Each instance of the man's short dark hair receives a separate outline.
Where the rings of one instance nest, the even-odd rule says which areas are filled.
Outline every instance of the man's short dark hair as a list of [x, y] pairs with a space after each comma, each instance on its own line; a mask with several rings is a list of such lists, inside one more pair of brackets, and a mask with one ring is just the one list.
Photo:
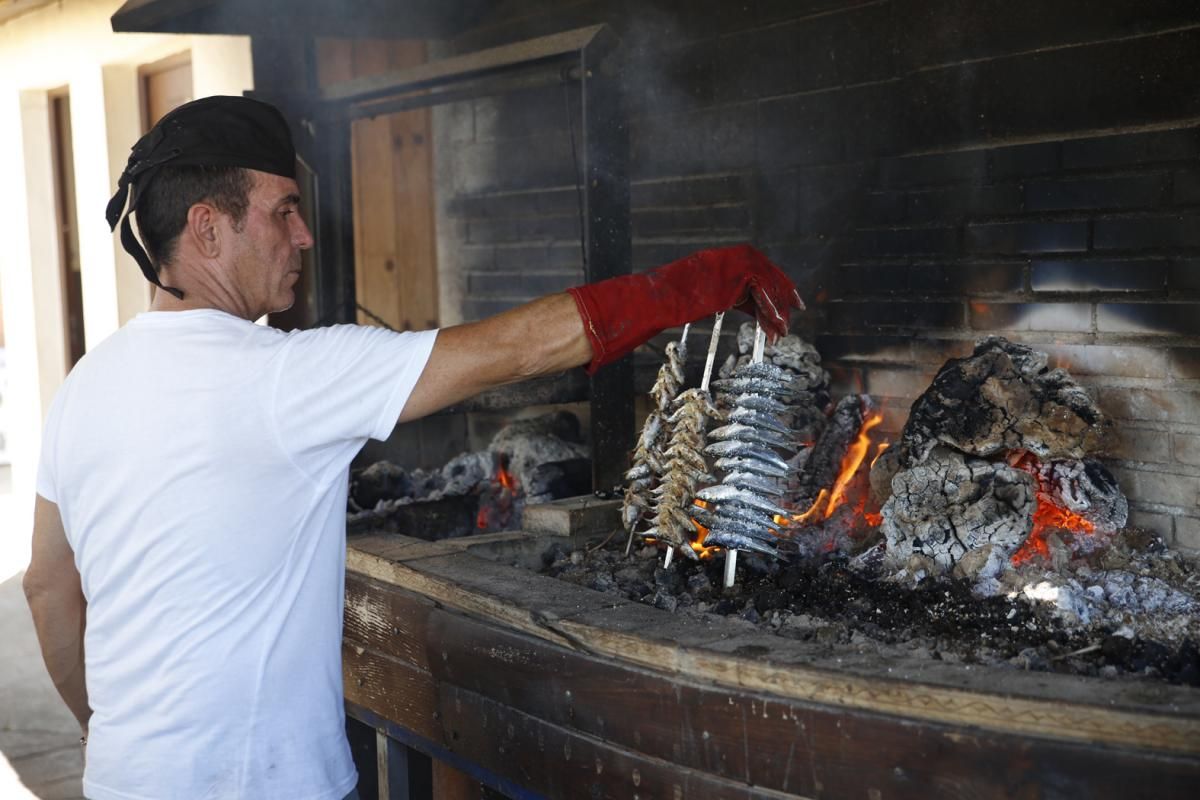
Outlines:
[[185, 226], [189, 209], [196, 203], [207, 202], [232, 218], [235, 230], [241, 230], [249, 205], [249, 195], [253, 185], [253, 177], [247, 169], [237, 167], [181, 166], [165, 165], [146, 188], [137, 205], [136, 218], [138, 231], [156, 271], [173, 260], [179, 236]]

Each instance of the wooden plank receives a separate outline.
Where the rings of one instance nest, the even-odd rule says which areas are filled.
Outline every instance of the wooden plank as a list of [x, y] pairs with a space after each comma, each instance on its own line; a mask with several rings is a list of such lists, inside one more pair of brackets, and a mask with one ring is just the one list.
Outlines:
[[424, 640], [428, 616], [436, 606], [428, 599], [392, 588], [350, 572], [346, 576], [343, 639], [354, 646], [369, 648], [398, 660], [420, 671], [429, 672], [429, 665]]
[[410, 800], [409, 783], [408, 748], [403, 744], [392, 739], [384, 731], [377, 731], [377, 759], [376, 768], [378, 779], [378, 800]]
[[665, 681], [661, 675], [570, 650], [444, 611], [428, 616], [428, 647], [441, 655], [432, 668], [443, 698], [452, 685], [549, 723], [692, 770], [783, 792], [837, 797], [862, 796], [866, 787], [891, 798], [1007, 797], [1012, 786], [1034, 786], [1049, 779], [1066, 797], [1129, 797], [1148, 773], [1154, 776], [1157, 797], [1187, 797], [1200, 770], [1199, 760], [1117, 750], [934, 724], [916, 726], [904, 718], [782, 701], [765, 696], [708, 687], [680, 678]]
[[[430, 112], [426, 109], [357, 120], [352, 124], [355, 268], [358, 301], [395, 330], [436, 328], [438, 303], [430, 125]], [[425, 43], [413, 40], [367, 39], [355, 40], [319, 39], [317, 43], [319, 84], [325, 87], [336, 81], [371, 77], [424, 62]], [[356, 312], [358, 324], [379, 324], [362, 310]]]
[[[392, 228], [395, 255], [395, 268], [390, 274], [396, 301], [397, 329], [402, 330], [423, 330], [438, 327], [439, 309], [432, 158], [431, 113], [428, 108], [389, 114], [392, 155], [391, 162], [396, 214]], [[393, 70], [426, 62], [426, 49], [423, 41], [398, 41], [391, 44], [389, 65]]]
[[[1139, 686], [1126, 689], [1128, 700], [1113, 709], [1098, 704], [1095, 697], [1067, 702], [1056, 698], [1068, 684], [1087, 689], [1088, 681], [1045, 674], [1012, 674], [1004, 695], [991, 691], [989, 675], [979, 670], [971, 690], [931, 682], [942, 677], [933, 672], [925, 682], [900, 681], [882, 675], [814, 668], [803, 661], [812, 651], [778, 637], [760, 640], [759, 651], [722, 652], [716, 642], [729, 639], [729, 620], [695, 619], [631, 603], [609, 602], [606, 596], [554, 580], [460, 554], [398, 564], [351, 549], [350, 567], [377, 579], [423, 594], [438, 602], [553, 642], [661, 672], [796, 701], [903, 716], [914, 720], [985, 728], [996, 731], [1195, 755], [1200, 753], [1200, 718], [1191, 708], [1198, 696], [1195, 690], [1172, 687], [1157, 693], [1154, 703], [1171, 696], [1179, 700], [1158, 706], [1136, 702]], [[1121, 688], [1105, 681], [1105, 693], [1121, 692]], [[698, 635], [699, 643], [685, 645], [686, 637]], [[648, 633], [655, 623], [668, 632]]]
[[[396, 296], [389, 272], [395, 270], [396, 244], [391, 228], [397, 217], [397, 198], [392, 179], [392, 157], [390, 121], [385, 117], [357, 120], [352, 123], [354, 163], [355, 272], [358, 301], [395, 328], [399, 322]], [[389, 56], [386, 43], [376, 40], [365, 40], [356, 44], [353, 50], [353, 73], [358, 76], [387, 72]], [[359, 324], [376, 324], [360, 310], [356, 313]]]
[[582, 537], [605, 534], [617, 529], [620, 525], [619, 512], [621, 500], [602, 500], [590, 494], [579, 497], [566, 498], [546, 503], [526, 506], [523, 518], [523, 530], [535, 534], [549, 534], [566, 537]]
[[433, 796], [441, 800], [478, 800], [481, 791], [479, 782], [445, 762], [434, 758], [432, 766]]
[[[386, 560], [352, 548], [348, 552], [348, 568], [367, 576], [418, 593], [436, 601], [485, 618], [497, 620], [517, 629], [529, 631], [552, 640], [569, 641], [551, 628], [552, 621], [598, 608], [628, 605], [627, 601], [613, 600], [583, 588], [527, 572], [479, 560], [462, 554], [421, 559], [403, 563]], [[515, 594], [537, 599], [528, 607], [517, 605], [506, 599]], [[413, 567], [416, 563], [423, 565], [419, 571]]]
[[343, 642], [343, 679], [345, 699], [369, 709], [419, 735], [434, 741], [441, 741], [436, 682], [429, 673], [415, 669], [409, 665], [369, 649]]
[[690, 770], [671, 762], [654, 758], [557, 726], [460, 688], [446, 687], [442, 709], [445, 728], [454, 753], [549, 798], [593, 798], [597, 800], [630, 800], [634, 798], [703, 798], [707, 800], [765, 800], [769, 798], [795, 797]]
[[541, 60], [551, 59], [576, 53], [597, 39], [612, 39], [604, 25], [594, 25], [426, 63], [381, 75], [363, 77], [324, 87], [321, 92], [321, 100], [335, 102], [355, 102], [415, 90], [434, 85], [466, 80]]

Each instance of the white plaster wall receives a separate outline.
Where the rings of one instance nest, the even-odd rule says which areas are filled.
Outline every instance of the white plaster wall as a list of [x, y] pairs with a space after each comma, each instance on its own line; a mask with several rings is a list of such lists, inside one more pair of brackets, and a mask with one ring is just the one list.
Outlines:
[[[247, 37], [112, 33], [110, 19], [122, 0], [63, 0], [0, 24], [0, 171], [7, 189], [0, 194], [0, 272], [9, 391], [6, 403], [9, 451], [13, 464], [13, 506], [25, 515], [14, 521], [20, 537], [26, 537], [44, 412], [65, 373], [61, 294], [58, 275], [55, 225], [52, 183], [48, 183], [43, 156], [49, 153], [49, 122], [42, 115], [47, 91], [64, 87], [70, 91], [86, 342], [92, 348], [147, 305], [147, 286], [132, 258], [125, 253], [104, 219], [104, 210], [141, 128], [139, 67], [187, 50], [191, 55], [195, 97], [240, 93], [253, 87], [250, 43]], [[0, 547], [13, 532], [0, 530]]]

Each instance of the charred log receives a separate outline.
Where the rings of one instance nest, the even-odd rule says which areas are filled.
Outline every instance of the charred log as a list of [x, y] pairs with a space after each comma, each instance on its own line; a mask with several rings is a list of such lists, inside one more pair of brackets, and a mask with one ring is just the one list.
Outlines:
[[943, 448], [936, 448], [930, 452], [924, 462], [898, 473], [892, 481], [892, 494], [883, 509], [882, 532], [886, 538], [889, 561], [900, 567], [914, 556], [929, 558], [942, 569], [950, 569], [967, 554], [990, 545], [998, 555], [1007, 556], [1014, 552], [1031, 532], [1037, 500], [1037, 483], [1029, 473], [1003, 463], [974, 458]]
[[898, 445], [876, 464], [882, 474], [871, 483], [886, 496], [892, 473], [922, 463], [936, 445], [943, 444], [970, 455], [985, 457], [1021, 450], [1032, 452], [1042, 460], [1081, 459], [1100, 448], [1110, 426], [1087, 392], [1062, 369], [1047, 370], [1047, 355], [993, 336], [978, 344], [971, 356], [946, 362], [929, 387], [913, 405]]
[[840, 400], [822, 433], [811, 449], [798, 478], [794, 496], [796, 507], [803, 509], [811, 507], [822, 490], [832, 487], [837, 477], [841, 463], [849, 448], [863, 426], [865, 400], [858, 395], [847, 395]]

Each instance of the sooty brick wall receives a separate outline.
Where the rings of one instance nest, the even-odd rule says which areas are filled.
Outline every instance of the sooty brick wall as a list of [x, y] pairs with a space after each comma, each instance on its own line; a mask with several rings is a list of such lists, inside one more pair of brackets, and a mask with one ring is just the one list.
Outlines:
[[[1119, 425], [1110, 457], [1134, 506], [1134, 520], [1200, 553], [1200, 179], [1200, 5], [1179, 0], [1098, 3], [1093, 0], [584, 0], [508, 0], [448, 49], [466, 51], [597, 22], [609, 22], [622, 41], [613, 57], [622, 74], [630, 132], [635, 269], [643, 269], [705, 246], [751, 240], [789, 270], [811, 307], [798, 324], [819, 346], [842, 388], [866, 390], [880, 400], [891, 432], [903, 425], [908, 406], [945, 358], [967, 352], [975, 339], [994, 332], [1043, 348], [1093, 390]], [[558, 88], [458, 104], [438, 119], [443, 251], [456, 268], [466, 318], [478, 317], [581, 280], [578, 211], [568, 111], [579, 98]]]

